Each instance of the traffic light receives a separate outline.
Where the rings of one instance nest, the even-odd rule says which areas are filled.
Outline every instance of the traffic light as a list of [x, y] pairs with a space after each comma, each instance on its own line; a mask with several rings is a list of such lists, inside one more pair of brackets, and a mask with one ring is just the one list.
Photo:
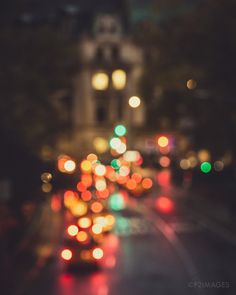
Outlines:
[[200, 168], [203, 173], [208, 173], [212, 170], [212, 166], [211, 163], [207, 162], [203, 162], [200, 167]]

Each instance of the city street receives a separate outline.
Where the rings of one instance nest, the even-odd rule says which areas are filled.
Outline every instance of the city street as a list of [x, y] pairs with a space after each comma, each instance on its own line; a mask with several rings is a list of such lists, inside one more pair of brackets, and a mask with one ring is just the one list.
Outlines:
[[[61, 224], [58, 220], [58, 215], [45, 215], [47, 225], [43, 224], [43, 234], [37, 244], [40, 244], [42, 249], [48, 249], [48, 256], [52, 255], [53, 259], [42, 260], [46, 250], [37, 252], [42, 261], [33, 266], [26, 276], [25, 280], [21, 281], [18, 289], [15, 294], [35, 295], [44, 294], [66, 295], [73, 294], [93, 295], [146, 294], [207, 294], [235, 294], [236, 288], [234, 281], [236, 270], [236, 237], [225, 230], [218, 224], [207, 219], [207, 217], [197, 215], [185, 203], [181, 198], [191, 197], [183, 189], [171, 186], [167, 188], [163, 187], [154, 191], [149, 195], [139, 201], [131, 200], [129, 208], [117, 214], [116, 226], [112, 233], [108, 234], [103, 242], [104, 256], [100, 263], [100, 270], [86, 271], [82, 269], [67, 271], [57, 252], [60, 248], [58, 237], [61, 231]], [[154, 202], [156, 196], [167, 190], [178, 196], [172, 196], [176, 204], [180, 203], [171, 214], [160, 213], [155, 209]], [[44, 210], [50, 210], [48, 202]], [[57, 224], [55, 228], [55, 219]]]
[[10, 0], [3, 3], [0, 9], [0, 151], [1, 158], [0, 181], [0, 295], [236, 295], [236, 115], [235, 60], [236, 0], [212, 0], [79, 0]]

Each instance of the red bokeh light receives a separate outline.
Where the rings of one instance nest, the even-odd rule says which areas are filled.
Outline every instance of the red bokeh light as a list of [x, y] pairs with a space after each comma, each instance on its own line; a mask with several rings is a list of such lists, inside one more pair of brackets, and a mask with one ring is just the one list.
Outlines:
[[170, 213], [174, 210], [174, 206], [173, 202], [170, 198], [163, 196], [157, 199], [155, 204], [157, 209], [162, 212], [165, 213]]
[[80, 192], [84, 192], [86, 189], [86, 187], [84, 183], [82, 182], [78, 182], [77, 187], [78, 191]]
[[90, 201], [92, 198], [92, 193], [90, 191], [86, 190], [81, 193], [81, 197], [83, 201]]

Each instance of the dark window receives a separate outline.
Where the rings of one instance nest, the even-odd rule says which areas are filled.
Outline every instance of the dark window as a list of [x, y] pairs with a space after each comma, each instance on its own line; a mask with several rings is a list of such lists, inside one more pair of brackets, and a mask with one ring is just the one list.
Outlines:
[[114, 60], [118, 60], [119, 58], [119, 48], [116, 46], [112, 48], [112, 59]]
[[117, 109], [118, 107], [117, 112], [118, 120], [122, 120], [123, 118], [123, 96], [121, 95], [117, 95], [116, 99], [117, 101]]
[[103, 60], [104, 58], [104, 52], [102, 48], [98, 48], [96, 52], [96, 59], [99, 60]]
[[106, 113], [104, 107], [100, 106], [97, 107], [96, 121], [100, 123], [102, 123], [106, 121]]
[[108, 104], [107, 100], [103, 97], [97, 97], [96, 102], [96, 121], [99, 123], [103, 123], [107, 122], [108, 118]]

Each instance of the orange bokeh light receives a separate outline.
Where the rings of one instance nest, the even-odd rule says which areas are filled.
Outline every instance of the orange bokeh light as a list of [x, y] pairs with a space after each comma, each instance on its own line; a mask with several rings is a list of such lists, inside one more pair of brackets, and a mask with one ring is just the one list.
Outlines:
[[109, 191], [110, 190], [106, 189], [101, 191], [96, 191], [96, 196], [99, 198], [103, 199], [107, 199], [109, 196]]
[[84, 231], [79, 231], [79, 232], [76, 237], [77, 241], [79, 242], [83, 242], [87, 241], [88, 237], [88, 234]]
[[130, 190], [132, 190], [136, 188], [137, 184], [135, 180], [133, 179], [129, 179], [126, 184], [127, 188]]
[[98, 158], [96, 154], [91, 153], [91, 155], [90, 153], [87, 157], [87, 160], [91, 162], [94, 162], [98, 160]]
[[94, 202], [93, 204], [92, 202], [91, 208], [92, 212], [96, 213], [100, 213], [103, 209], [103, 205], [99, 202]]
[[142, 180], [142, 175], [139, 173], [133, 173], [131, 178], [134, 180], [135, 180], [136, 183], [140, 183]]
[[152, 187], [153, 183], [153, 181], [149, 178], [144, 178], [142, 182], [142, 185], [144, 189], [150, 189]]
[[85, 174], [81, 176], [81, 181], [86, 187], [90, 187], [92, 185], [93, 181], [92, 176], [89, 174]]

